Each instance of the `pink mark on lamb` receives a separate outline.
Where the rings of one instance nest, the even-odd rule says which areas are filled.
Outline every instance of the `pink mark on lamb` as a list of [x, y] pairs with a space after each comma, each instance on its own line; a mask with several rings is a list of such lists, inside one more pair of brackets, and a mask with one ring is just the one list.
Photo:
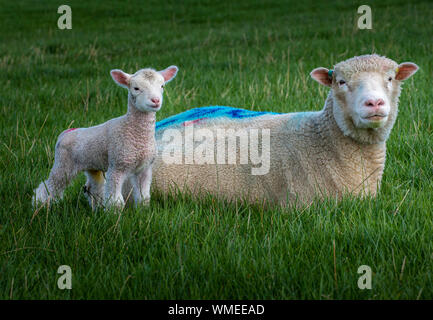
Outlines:
[[64, 133], [68, 133], [68, 132], [76, 130], [78, 128], [70, 128], [66, 130], [65, 129]]
[[208, 118], [200, 118], [198, 119], [187, 121], [186, 120], [183, 124], [183, 126], [188, 126], [199, 122]]

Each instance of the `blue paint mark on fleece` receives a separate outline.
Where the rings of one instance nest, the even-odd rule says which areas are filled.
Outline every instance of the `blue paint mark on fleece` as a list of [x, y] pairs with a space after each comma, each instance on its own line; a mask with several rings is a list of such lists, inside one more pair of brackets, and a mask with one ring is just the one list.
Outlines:
[[261, 112], [223, 106], [210, 106], [206, 107], [195, 108], [167, 118], [160, 121], [156, 123], [156, 130], [158, 130], [166, 127], [183, 123], [187, 121], [191, 121], [203, 118], [210, 119], [225, 117], [232, 119], [241, 119], [255, 117], [267, 114], [279, 114], [274, 112]]

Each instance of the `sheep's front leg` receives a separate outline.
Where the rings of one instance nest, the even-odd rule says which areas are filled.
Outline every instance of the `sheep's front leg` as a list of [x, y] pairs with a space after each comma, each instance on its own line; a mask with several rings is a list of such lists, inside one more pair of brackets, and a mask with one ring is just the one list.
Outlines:
[[105, 203], [107, 207], [114, 206], [118, 207], [123, 208], [124, 204], [124, 200], [122, 194], [122, 186], [127, 176], [126, 172], [113, 168], [109, 168], [106, 174], [105, 195]]
[[138, 205], [140, 204], [149, 205], [150, 199], [150, 190], [152, 179], [152, 166], [149, 166], [140, 173], [131, 177], [131, 182], [132, 182], [135, 204]]

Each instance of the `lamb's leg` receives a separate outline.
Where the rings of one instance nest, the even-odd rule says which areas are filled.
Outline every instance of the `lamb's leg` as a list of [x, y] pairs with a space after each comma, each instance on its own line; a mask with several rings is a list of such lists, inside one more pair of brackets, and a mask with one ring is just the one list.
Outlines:
[[152, 179], [152, 166], [150, 166], [143, 170], [139, 175], [135, 175], [131, 177], [131, 181], [133, 188], [134, 199], [136, 205], [142, 204], [149, 205], [150, 199], [150, 190]]
[[124, 204], [124, 200], [122, 194], [122, 186], [127, 176], [126, 172], [113, 168], [109, 168], [106, 174], [105, 193], [105, 203], [108, 207], [113, 205], [119, 207], [123, 208]]
[[89, 170], [85, 172], [87, 179], [84, 189], [85, 196], [86, 196], [92, 209], [93, 210], [102, 205], [104, 201], [104, 191], [105, 179], [102, 171], [94, 170]]
[[125, 203], [132, 206], [135, 203], [133, 191], [134, 190], [132, 186], [133, 184], [132, 180], [134, 179], [134, 176], [133, 176], [128, 179], [126, 179], [123, 185], [122, 189], [122, 193]]
[[73, 178], [77, 175], [78, 171], [74, 164], [70, 159], [68, 155], [61, 152], [56, 152], [55, 162], [47, 180], [41, 182], [37, 189], [34, 190], [33, 206], [35, 206], [39, 203], [45, 203], [52, 199], [54, 200], [63, 197], [63, 193], [65, 189]]

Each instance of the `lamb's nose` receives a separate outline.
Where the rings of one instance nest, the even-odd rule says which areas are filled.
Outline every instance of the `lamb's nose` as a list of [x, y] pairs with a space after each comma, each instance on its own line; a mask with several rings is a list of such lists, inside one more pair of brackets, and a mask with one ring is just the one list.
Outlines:
[[380, 98], [375, 100], [373, 99], [369, 99], [365, 102], [365, 106], [370, 107], [379, 107], [384, 105], [385, 103], [386, 102], [382, 99]]
[[151, 101], [156, 104], [159, 104], [160, 100], [159, 98], [152, 98]]

